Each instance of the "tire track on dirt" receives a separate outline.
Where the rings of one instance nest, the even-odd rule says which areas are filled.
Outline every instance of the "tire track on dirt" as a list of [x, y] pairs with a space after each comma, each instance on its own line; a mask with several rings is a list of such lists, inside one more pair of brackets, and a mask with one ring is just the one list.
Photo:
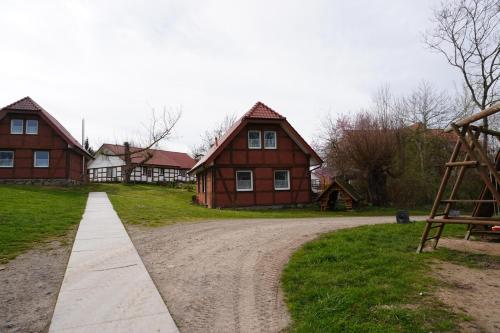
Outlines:
[[394, 221], [394, 217], [355, 217], [349, 218], [281, 219], [253, 220], [230, 220], [183, 224], [156, 228], [128, 226], [129, 234], [159, 290], [180, 330], [184, 332], [278, 332], [286, 328], [290, 323], [290, 319], [280, 286], [281, 273], [291, 254], [304, 243], [325, 232], [368, 224], [387, 223]]

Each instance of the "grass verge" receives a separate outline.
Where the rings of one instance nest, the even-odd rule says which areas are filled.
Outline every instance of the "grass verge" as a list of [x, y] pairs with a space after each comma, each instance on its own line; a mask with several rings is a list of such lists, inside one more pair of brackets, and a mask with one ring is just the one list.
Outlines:
[[[191, 203], [191, 197], [196, 193], [183, 189], [175, 189], [162, 186], [144, 185], [102, 184], [99, 189], [107, 192], [114, 207], [123, 221], [130, 224], [139, 224], [149, 226], [158, 226], [167, 225], [179, 222], [203, 220], [249, 218], [296, 218], [350, 216], [370, 216], [395, 215], [396, 208], [377, 208], [367, 207], [353, 212], [335, 211], [321, 212], [318, 207], [314, 206], [303, 208], [248, 210], [218, 209], [208, 209]], [[411, 211], [413, 215], [420, 214], [425, 215], [428, 211]]]
[[[493, 260], [500, 263], [500, 258], [481, 255], [469, 254], [443, 249], [428, 253], [416, 254], [415, 250], [423, 229], [423, 223], [406, 225], [384, 225], [366, 226], [348, 230], [343, 230], [327, 234], [305, 245], [293, 255], [283, 274], [282, 281], [288, 304], [294, 323], [290, 331], [299, 332], [445, 332], [458, 330], [457, 323], [468, 318], [455, 314], [432, 297], [432, 291], [440, 284], [429, 273], [431, 261], [437, 259], [446, 260], [469, 266], [480, 266], [481, 262]], [[446, 226], [444, 236], [463, 236], [465, 232], [464, 226]]]
[[1, 185], [0, 193], [0, 263], [6, 262], [22, 252], [28, 249], [34, 244], [49, 239], [65, 235], [70, 228], [79, 222], [85, 206], [87, 195], [87, 190], [80, 188], [60, 188], [25, 186], [11, 186]]
[[354, 212], [321, 212], [315, 206], [301, 209], [231, 210], [207, 209], [203, 207], [191, 204], [191, 198], [194, 192], [184, 189], [176, 189], [163, 186], [150, 185], [91, 184], [83, 187], [57, 187], [14, 185], [0, 185], [0, 262], [6, 262], [39, 242], [64, 235], [73, 226], [78, 224], [84, 209], [88, 192], [93, 191], [106, 191], [113, 205], [123, 222], [148, 226], [159, 226], [188, 221], [246, 218], [281, 218], [347, 216], [394, 215], [395, 209], [383, 208], [376, 209], [367, 208]]

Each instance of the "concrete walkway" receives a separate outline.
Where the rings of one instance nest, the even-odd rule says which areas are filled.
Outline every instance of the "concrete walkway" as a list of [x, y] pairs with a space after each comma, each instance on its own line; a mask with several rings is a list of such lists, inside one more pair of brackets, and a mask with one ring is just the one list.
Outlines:
[[89, 196], [85, 212], [77, 233], [50, 327], [48, 332], [179, 332], [169, 312], [119, 218], [105, 193], [91, 192]]

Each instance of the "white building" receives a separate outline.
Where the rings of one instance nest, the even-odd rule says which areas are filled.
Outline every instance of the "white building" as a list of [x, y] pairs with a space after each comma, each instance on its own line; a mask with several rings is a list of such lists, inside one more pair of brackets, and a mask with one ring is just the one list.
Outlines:
[[[130, 180], [136, 182], [160, 183], [161, 182], [182, 182], [195, 181], [194, 177], [188, 175], [187, 171], [191, 169], [196, 162], [187, 153], [174, 152], [154, 149], [150, 149], [144, 152], [133, 153], [141, 149], [139, 148], [131, 147], [132, 157], [132, 164], [136, 165], [131, 175]], [[122, 170], [125, 165], [124, 156], [124, 146], [108, 144], [103, 144], [96, 153], [94, 159], [87, 164], [88, 174], [90, 182], [119, 182], [123, 180], [122, 175]], [[149, 152], [153, 156], [139, 166], [139, 164]]]

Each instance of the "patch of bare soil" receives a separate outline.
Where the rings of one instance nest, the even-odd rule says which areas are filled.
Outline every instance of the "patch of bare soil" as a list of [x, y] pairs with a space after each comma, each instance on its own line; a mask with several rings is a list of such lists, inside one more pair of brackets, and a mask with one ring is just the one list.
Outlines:
[[0, 332], [47, 332], [52, 316], [71, 250], [71, 244], [76, 230], [72, 230], [64, 240], [51, 242], [46, 244], [40, 245], [29, 251], [20, 255], [13, 260], [1, 266], [0, 275]]
[[465, 332], [500, 332], [500, 268], [483, 268], [479, 269], [471, 268], [446, 262], [439, 262], [434, 265], [434, 274], [441, 280], [445, 282], [447, 286], [437, 291], [437, 296], [446, 304], [450, 306], [458, 312], [461, 312], [469, 316], [473, 320], [470, 322], [465, 322], [461, 329]]
[[149, 228], [134, 226], [127, 226], [131, 238], [167, 305], [181, 332], [278, 332], [289, 327], [290, 319], [280, 286], [281, 273], [290, 256], [299, 246], [325, 232], [337, 229], [346, 228], [369, 224], [393, 222], [394, 217], [358, 217], [352, 218], [265, 220], [233, 220], [175, 225], [158, 228]]
[[471, 253], [484, 254], [500, 256], [500, 242], [482, 241], [471, 241], [463, 239], [459, 239], [441, 238], [438, 245], [444, 247], [454, 250]]

